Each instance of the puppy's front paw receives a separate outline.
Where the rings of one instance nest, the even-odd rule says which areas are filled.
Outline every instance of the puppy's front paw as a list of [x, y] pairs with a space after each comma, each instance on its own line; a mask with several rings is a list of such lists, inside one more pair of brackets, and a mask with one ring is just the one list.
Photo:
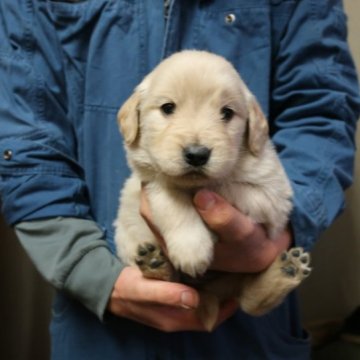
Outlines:
[[192, 233], [190, 237], [179, 239], [168, 244], [169, 258], [176, 269], [194, 278], [201, 276], [208, 270], [213, 258], [213, 241], [210, 236], [206, 236], [200, 237], [196, 236], [196, 233]]
[[137, 253], [137, 257], [135, 258], [135, 262], [143, 273], [144, 277], [149, 278], [157, 279], [167, 281], [175, 281], [177, 276], [177, 275], [173, 267], [163, 252], [160, 246], [150, 243], [144, 243], [138, 247]]
[[179, 261], [175, 261], [174, 266], [182, 272], [188, 275], [193, 278], [201, 277], [206, 272], [210, 265], [211, 261], [212, 260], [204, 259], [200, 259], [194, 256], [191, 258], [183, 259], [179, 259]]

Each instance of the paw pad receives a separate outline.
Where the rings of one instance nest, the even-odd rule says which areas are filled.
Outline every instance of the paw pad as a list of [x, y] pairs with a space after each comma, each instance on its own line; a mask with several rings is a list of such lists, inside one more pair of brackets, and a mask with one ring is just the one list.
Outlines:
[[312, 269], [309, 267], [310, 261], [310, 257], [309, 253], [305, 252], [302, 248], [298, 247], [299, 248], [293, 248], [286, 252], [282, 253], [280, 257], [281, 262], [281, 269], [284, 274], [289, 277], [295, 278], [302, 279], [310, 275]]
[[135, 262], [142, 272], [144, 277], [157, 279], [169, 281], [173, 280], [174, 276], [174, 270], [172, 266], [160, 247], [160, 246], [149, 243], [145, 243], [139, 246], [137, 252], [137, 257], [135, 258]]

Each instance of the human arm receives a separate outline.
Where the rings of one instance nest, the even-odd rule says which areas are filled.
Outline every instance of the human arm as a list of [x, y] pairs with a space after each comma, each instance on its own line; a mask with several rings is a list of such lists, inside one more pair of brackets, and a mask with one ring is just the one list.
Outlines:
[[274, 37], [276, 45], [273, 52], [273, 69], [270, 117], [272, 139], [277, 149], [283, 165], [290, 179], [294, 192], [294, 209], [291, 215], [291, 221], [294, 237], [294, 243], [309, 250], [322, 232], [331, 225], [334, 220], [344, 209], [344, 190], [352, 183], [355, 148], [355, 132], [360, 106], [358, 80], [347, 42], [346, 18], [343, 12], [341, 1], [306, 1], [297, 2], [291, 15], [287, 21], [274, 23]]
[[[20, 240], [41, 273], [57, 288], [86, 303], [89, 309], [102, 318], [110, 291], [109, 281], [114, 281], [120, 271], [121, 265], [111, 253], [107, 246], [102, 232], [91, 216], [90, 203], [83, 171], [78, 159], [76, 134], [71, 117], [71, 99], [68, 93], [65, 68], [59, 39], [47, 12], [39, 9], [46, 3], [18, 1], [2, 1], [0, 5], [0, 78], [0, 188], [2, 213], [9, 224], [15, 226]], [[107, 281], [92, 275], [94, 267], [101, 266], [103, 271], [102, 275], [107, 274]], [[103, 295], [90, 299], [90, 293], [102, 282]]]
[[103, 233], [93, 221], [84, 219], [56, 217], [51, 219], [37, 220], [20, 222], [14, 226], [17, 237], [41, 275], [58, 290], [65, 292], [79, 301], [87, 308], [101, 319], [103, 318], [113, 286], [123, 267], [119, 260], [110, 252], [103, 237]]
[[[154, 280], [144, 278], [137, 267], [124, 267], [116, 257], [110, 253], [103, 238], [103, 233], [93, 221], [79, 219], [58, 217], [51, 219], [21, 222], [15, 225], [15, 230], [20, 242], [43, 277], [57, 289], [65, 292], [79, 301], [88, 309], [102, 319], [107, 311], [117, 316], [124, 317], [164, 331], [177, 331], [182, 330], [201, 331], [205, 330], [197, 315], [196, 311], [199, 301], [197, 291], [185, 285]], [[218, 320], [217, 325], [224, 321], [237, 308], [237, 303], [232, 300], [222, 305]]]

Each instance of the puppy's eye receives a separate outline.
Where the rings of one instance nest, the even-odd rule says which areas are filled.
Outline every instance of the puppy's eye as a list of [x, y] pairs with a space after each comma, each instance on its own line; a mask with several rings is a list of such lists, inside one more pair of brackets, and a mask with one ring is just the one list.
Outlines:
[[235, 113], [234, 112], [230, 107], [226, 106], [224, 106], [221, 110], [222, 119], [228, 122], [229, 121], [232, 119]]
[[163, 104], [160, 108], [163, 113], [163, 114], [168, 115], [170, 115], [174, 113], [176, 106], [174, 103], [167, 103]]

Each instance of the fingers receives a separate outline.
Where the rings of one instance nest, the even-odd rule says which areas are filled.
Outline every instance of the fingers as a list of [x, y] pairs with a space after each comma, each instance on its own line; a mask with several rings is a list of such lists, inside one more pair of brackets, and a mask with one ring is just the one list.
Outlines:
[[141, 304], [131, 303], [127, 308], [126, 317], [143, 324], [165, 332], [188, 331], [205, 331], [203, 324], [201, 322], [197, 316], [195, 310], [189, 310], [167, 306], [148, 304], [145, 309]]
[[265, 229], [262, 225], [254, 223], [250, 218], [239, 211], [217, 194], [204, 189], [197, 192], [194, 198], [194, 203], [201, 217], [212, 230], [219, 235], [220, 240], [215, 244], [214, 253], [214, 260], [211, 267], [217, 270], [232, 272], [244, 272], [255, 273], [263, 270], [268, 267], [283, 250], [288, 247], [291, 241], [291, 234], [286, 232], [273, 239], [269, 239]]
[[219, 235], [222, 240], [237, 238], [235, 239], [246, 238], [252, 235], [255, 230], [255, 225], [250, 218], [246, 216], [233, 207], [221, 197], [215, 193], [214, 193], [204, 189], [197, 192], [194, 198], [194, 203], [199, 213], [208, 226]]
[[[115, 288], [111, 297], [108, 308], [113, 314], [130, 319], [166, 332], [183, 331], [206, 331], [205, 327], [199, 318], [196, 309], [199, 305], [199, 295], [195, 290], [185, 285], [149, 279], [144, 279], [138, 269], [134, 267], [127, 267], [121, 273], [115, 285]], [[238, 303], [234, 300], [229, 300], [220, 306], [218, 319], [215, 326], [217, 326], [233, 315], [238, 308]]]
[[[185, 285], [156, 280], [144, 279], [140, 271], [135, 267], [126, 267], [120, 275], [115, 285], [115, 288], [110, 299], [108, 308], [113, 314], [130, 319], [166, 332], [181, 331], [206, 331], [204, 326], [198, 317], [196, 310], [199, 304], [199, 295], [195, 290]], [[231, 314], [230, 308], [226, 307], [221, 311], [218, 323], [222, 322]]]
[[119, 298], [128, 301], [134, 301], [138, 303], [146, 303], [179, 307], [186, 309], [196, 309], [199, 303], [199, 296], [196, 290], [183, 284], [162, 281], [144, 278], [140, 270], [136, 267], [127, 267], [121, 273], [115, 287], [119, 289]]

